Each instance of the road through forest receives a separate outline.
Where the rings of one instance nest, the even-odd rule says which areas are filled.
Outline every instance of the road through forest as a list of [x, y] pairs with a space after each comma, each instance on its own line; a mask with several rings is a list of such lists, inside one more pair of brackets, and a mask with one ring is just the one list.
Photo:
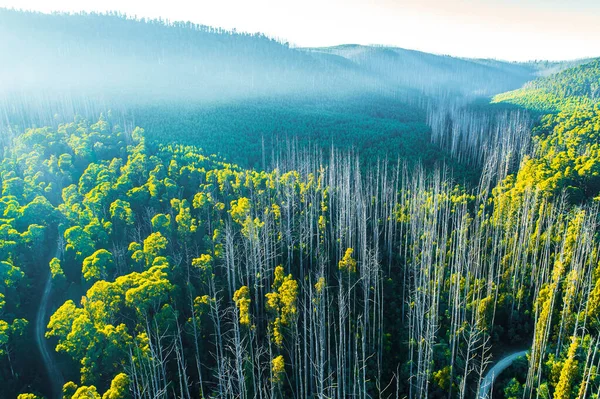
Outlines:
[[490, 397], [490, 392], [493, 386], [493, 384], [498, 375], [507, 368], [518, 358], [527, 354], [527, 350], [508, 355], [498, 361], [488, 372], [484, 378], [480, 385], [479, 392], [477, 396], [480, 399], [486, 399]]
[[[51, 296], [52, 288], [52, 275], [49, 271], [35, 321], [35, 336], [37, 345], [42, 357], [43, 362], [47, 372], [47, 377], [51, 385], [53, 398], [60, 398], [62, 394], [63, 381], [63, 377], [54, 360], [52, 352], [48, 348], [47, 342], [45, 338], [45, 332], [48, 321], [47, 313], [48, 311], [48, 302]], [[58, 242], [55, 256], [59, 255], [61, 246]]]

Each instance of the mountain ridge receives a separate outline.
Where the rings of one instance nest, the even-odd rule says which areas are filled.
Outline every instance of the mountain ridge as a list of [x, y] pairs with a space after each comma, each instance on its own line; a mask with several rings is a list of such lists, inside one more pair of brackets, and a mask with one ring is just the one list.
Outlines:
[[324, 95], [331, 93], [395, 92], [410, 89], [431, 92], [445, 91], [487, 96], [517, 88], [535, 77], [536, 68], [530, 65], [493, 60], [478, 60], [434, 54], [395, 47], [354, 45], [350, 44], [320, 48], [291, 47], [286, 43], [259, 33], [246, 33], [187, 22], [133, 18], [117, 13], [58, 13], [48, 14], [0, 8], [0, 33], [5, 39], [0, 45], [1, 53], [12, 55], [4, 60], [7, 67], [0, 75], [0, 84], [6, 92], [21, 87], [59, 91], [70, 89], [121, 95], [128, 89], [135, 89], [142, 95], [197, 98], [248, 97], [268, 94], [283, 95], [291, 94]]

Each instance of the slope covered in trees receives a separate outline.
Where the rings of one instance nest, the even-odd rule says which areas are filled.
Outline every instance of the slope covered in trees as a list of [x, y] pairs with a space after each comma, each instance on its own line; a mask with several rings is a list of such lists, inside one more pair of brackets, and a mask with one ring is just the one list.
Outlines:
[[30, 89], [34, 94], [46, 90], [75, 96], [83, 91], [102, 97], [118, 95], [136, 103], [148, 101], [147, 96], [175, 99], [189, 98], [217, 100], [287, 94], [306, 95], [311, 94], [340, 96], [346, 94], [372, 92], [402, 93], [406, 89], [434, 91], [438, 93], [454, 92], [493, 94], [518, 87], [533, 76], [536, 69], [528, 65], [453, 58], [400, 49], [354, 46], [310, 50], [296, 49], [260, 34], [248, 34], [189, 23], [158, 20], [138, 20], [115, 14], [46, 14], [0, 9], [1, 52], [12, 55], [0, 74], [0, 85], [3, 93]]
[[[594, 87], [600, 82], [598, 59], [528, 84], [522, 89], [494, 97], [494, 102], [516, 104], [535, 113], [537, 120], [533, 129], [533, 152], [524, 159], [518, 171], [504, 179], [495, 190], [495, 196], [502, 200], [495, 206], [500, 209], [524, 203], [532, 193], [550, 204], [558, 204], [573, 213], [574, 219], [565, 226], [565, 244], [552, 258], [553, 266], [548, 268], [534, 297], [533, 313], [535, 324], [526, 379], [517, 375], [503, 386], [505, 397], [548, 397], [561, 398], [597, 396], [598, 384], [595, 372], [598, 366], [597, 352], [599, 335], [596, 312], [597, 294], [598, 236], [596, 229], [599, 220], [597, 215], [599, 186], [598, 134], [600, 130], [600, 107]], [[581, 238], [590, 249], [572, 252], [577, 239], [572, 236], [584, 230], [594, 232], [587, 238]], [[573, 267], [574, 257], [591, 262], [588, 267]], [[530, 267], [538, 267], [541, 261], [531, 262]]]
[[[46, 272], [53, 274], [57, 308], [49, 322], [47, 336], [55, 340], [66, 378], [65, 396], [110, 390], [112, 385], [126, 384], [138, 398], [164, 391], [164, 396], [255, 396], [321, 395], [335, 397], [375, 395], [390, 384], [390, 391], [416, 398], [446, 393], [465, 398], [474, 392], [494, 347], [519, 343], [541, 326], [538, 304], [551, 289], [553, 302], [546, 305], [560, 310], [559, 302], [590, 304], [588, 309], [568, 310], [575, 324], [579, 317], [594, 317], [591, 293], [582, 282], [593, 282], [596, 207], [569, 210], [562, 201], [551, 202], [532, 187], [518, 200], [498, 192], [491, 194], [488, 178], [473, 195], [463, 192], [438, 173], [428, 179], [421, 171], [400, 180], [399, 170], [361, 176], [353, 158], [339, 153], [325, 165], [308, 153], [298, 153], [289, 161], [292, 171], [248, 172], [201, 155], [193, 147], [148, 146], [140, 129], [127, 134], [103, 119], [91, 126], [82, 120], [53, 129], [32, 129], [18, 139], [3, 167], [3, 202], [12, 204], [13, 214], [5, 210], [5, 229], [14, 228], [14, 249], [4, 254], [8, 266], [4, 322], [9, 326], [27, 325], [28, 309], [18, 305]], [[62, 238], [60, 257], [49, 261], [46, 271], [36, 268], [37, 261], [20, 258], [28, 231], [39, 229], [37, 245], [52, 247], [54, 228]], [[16, 356], [19, 336], [14, 326], [6, 341], [3, 373], [20, 373], [29, 368], [28, 359]], [[570, 336], [573, 326], [566, 315], [555, 326], [560, 340]], [[35, 215], [56, 215], [43, 224], [23, 226], [32, 208]], [[566, 293], [550, 282], [566, 274], [575, 285]], [[22, 388], [7, 385], [8, 393]]]
[[583, 64], [528, 83], [523, 88], [496, 96], [495, 101], [515, 104], [530, 109], [542, 112], [556, 112], [571, 107], [581, 105], [592, 105], [600, 100], [600, 59], [595, 59]]
[[[570, 198], [556, 194], [540, 181], [527, 177], [527, 159], [515, 175], [486, 161], [479, 186], [473, 191], [456, 186], [442, 173], [391, 167], [360, 168], [353, 153], [335, 151], [325, 163], [318, 153], [298, 149], [292, 144], [276, 170], [260, 172], [245, 170], [204, 155], [195, 147], [148, 142], [142, 129], [124, 130], [105, 117], [93, 124], [80, 120], [54, 128], [32, 129], [18, 136], [6, 151], [2, 174], [5, 227], [13, 243], [4, 253], [4, 342], [3, 373], [11, 382], [31, 368], [28, 360], [15, 356], [20, 340], [27, 340], [33, 306], [23, 306], [45, 273], [51, 273], [56, 287], [53, 311], [46, 334], [56, 347], [67, 384], [63, 387], [64, 397], [130, 397], [255, 397], [331, 397], [397, 395], [412, 397], [472, 397], [495, 351], [533, 339], [526, 380], [522, 375], [508, 382], [503, 391], [558, 396], [595, 389], [598, 333], [595, 324], [598, 253], [596, 205], [570, 206]], [[35, 230], [38, 241], [29, 245], [52, 247], [58, 233], [60, 257], [37, 253], [43, 260], [23, 258], [23, 248]], [[23, 392], [23, 386], [6, 385], [8, 394]]]
[[600, 99], [597, 92], [600, 81], [600, 59], [588, 63], [530, 83], [520, 90], [496, 96], [494, 102], [515, 104], [540, 114], [540, 119], [533, 131], [536, 153], [522, 165], [520, 175], [517, 175], [514, 182], [507, 182], [505, 186], [518, 191], [526, 180], [531, 180], [552, 195], [557, 195], [566, 190], [571, 201], [576, 202], [596, 197], [600, 192], [600, 166], [599, 148], [600, 116]]
[[143, 121], [148, 138], [160, 141], [167, 131], [170, 137], [177, 137], [178, 142], [198, 146], [207, 153], [220, 155], [229, 161], [248, 168], [271, 169], [289, 150], [289, 143], [293, 142], [300, 146], [316, 147], [327, 157], [332, 147], [349, 150], [356, 149], [364, 163], [374, 164], [386, 158], [395, 162], [400, 158], [409, 163], [423, 163], [429, 166], [442, 162], [453, 163], [449, 156], [429, 140], [429, 128], [425, 122], [425, 112], [418, 107], [390, 101], [380, 96], [363, 96], [352, 99], [317, 101], [306, 100], [278, 101], [271, 99], [263, 101], [245, 101], [208, 106], [167, 104], [135, 109], [122, 117], [126, 120]]
[[503, 62], [499, 61], [464, 59], [454, 57], [437, 55], [399, 48], [378, 46], [343, 45], [334, 47], [307, 49], [311, 54], [315, 53], [332, 54], [348, 60], [373, 74], [380, 77], [390, 84], [395, 84], [416, 89], [434, 95], [446, 95], [452, 92], [470, 96], [484, 96], [506, 91], [513, 87], [518, 87], [533, 77], [535, 70], [534, 65]]
[[189, 23], [172, 23], [160, 20], [137, 20], [114, 14], [45, 14], [1, 9], [0, 14], [0, 33], [4, 39], [1, 44], [2, 53], [12, 55], [0, 75], [2, 92], [37, 93], [53, 92], [65, 96], [96, 96], [103, 100], [118, 95], [127, 103], [144, 103], [155, 97], [166, 99], [221, 99], [258, 96], [268, 94], [319, 92], [330, 90], [343, 91], [341, 83], [356, 82], [349, 90], [362, 86], [365, 82], [355, 71], [345, 70], [334, 64], [325, 68], [316, 60], [283, 44], [259, 34], [250, 35]]
[[[594, 85], [600, 80], [596, 61], [579, 65], [488, 101], [473, 101], [473, 95], [511, 88], [546, 66], [441, 57], [398, 49], [349, 46], [327, 49], [294, 49], [267, 38], [184, 24], [138, 21], [114, 15], [48, 15], [0, 11], [10, 28], [7, 50], [45, 45], [50, 75], [40, 75], [32, 64], [30, 86], [17, 84], [17, 103], [4, 97], [0, 181], [0, 397], [103, 398], [345, 398], [349, 397], [474, 398], [491, 363], [506, 351], [530, 349], [527, 359], [519, 361], [494, 384], [494, 397], [525, 398], [587, 398], [600, 393], [600, 327], [599, 154], [600, 110]], [[58, 66], [83, 74], [55, 81], [56, 86], [44, 86], [39, 77], [49, 77]], [[95, 77], [99, 69], [81, 67], [94, 63], [110, 72], [125, 67], [116, 81]], [[49, 276], [49, 321], [37, 312]], [[39, 331], [50, 350], [50, 360], [33, 351]], [[206, 102], [212, 83], [223, 96]], [[211, 61], [201, 73], [194, 69], [207, 54]], [[40, 97], [23, 98], [28, 89], [39, 89]], [[57, 365], [50, 381], [45, 366]], [[239, 61], [252, 62], [255, 69], [238, 66]], [[64, 118], [79, 112], [90, 117]], [[113, 108], [98, 118], [98, 109]], [[463, 176], [457, 165], [469, 165]], [[113, 96], [122, 90], [128, 98]]]
[[[0, 72], [0, 130], [4, 137], [32, 126], [54, 126], [79, 114], [92, 120], [108, 109], [123, 126], [143, 125], [149, 138], [168, 138], [182, 144], [198, 146], [208, 153], [214, 153], [244, 167], [257, 168], [271, 167], [284, 149], [281, 143], [290, 140], [305, 146], [318, 146], [327, 155], [331, 146], [358, 149], [364, 161], [373, 162], [383, 158], [422, 162], [430, 166], [439, 161], [456, 163], [447, 156], [453, 151], [430, 143], [424, 104], [458, 96], [496, 93], [518, 87], [544, 67], [494, 61], [461, 59], [400, 49], [354, 46], [320, 49], [298, 49], [259, 34], [238, 33], [191, 23], [136, 19], [117, 14], [46, 14], [0, 9], [0, 57], [7, 57]], [[470, 169], [454, 168], [457, 176], [471, 181], [477, 172]]]
[[[108, 109], [123, 126], [142, 125], [151, 139], [168, 138], [182, 144], [198, 146], [207, 153], [220, 155], [229, 161], [248, 168], [270, 168], [285, 149], [283, 142], [290, 141], [306, 147], [317, 146], [327, 155], [332, 146], [359, 150], [363, 161], [374, 163], [379, 159], [402, 159], [431, 166], [437, 162], [454, 163], [443, 149], [430, 142], [423, 104], [440, 94], [445, 98], [464, 94], [493, 93], [518, 87], [533, 76], [534, 68], [509, 63], [459, 59], [405, 50], [362, 47], [358, 58], [342, 48], [334, 54], [330, 49], [297, 49], [259, 34], [247, 34], [188, 23], [134, 19], [116, 14], [46, 14], [0, 9], [0, 57], [7, 57], [0, 72], [0, 128], [3, 138], [32, 126], [54, 126], [79, 114], [92, 120]], [[471, 180], [476, 172], [456, 167], [456, 175]]]

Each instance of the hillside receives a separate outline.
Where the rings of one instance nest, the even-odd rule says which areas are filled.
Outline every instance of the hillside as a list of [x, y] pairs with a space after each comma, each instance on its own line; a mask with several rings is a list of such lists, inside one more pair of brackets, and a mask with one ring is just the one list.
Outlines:
[[586, 97], [592, 100], [600, 99], [600, 59], [595, 59], [578, 66], [564, 70], [551, 76], [533, 81], [527, 84], [523, 90], [543, 90], [562, 98], [575, 97]]
[[498, 95], [494, 98], [494, 102], [512, 103], [531, 110], [556, 112], [568, 107], [583, 105], [591, 105], [600, 101], [600, 59], [595, 59], [588, 62], [530, 82], [520, 89]]
[[[286, 45], [259, 34], [245, 34], [189, 23], [131, 19], [119, 14], [45, 14], [1, 9], [0, 14], [0, 52], [12, 55], [0, 74], [0, 86], [3, 92], [37, 90], [73, 94], [92, 93], [114, 101], [114, 96], [125, 97], [119, 99], [138, 102], [148, 101], [147, 97], [167, 99], [199, 99], [206, 100], [313, 92], [318, 93], [334, 90], [343, 94], [345, 86], [350, 91], [368, 82], [368, 78], [361, 78], [360, 72], [332, 64], [326, 65], [306, 54], [291, 49]], [[346, 85], [350, 79], [355, 84], [350, 87]]]
[[392, 47], [351, 45], [343, 45], [334, 47], [305, 49], [311, 53], [319, 53], [335, 55], [348, 60], [369, 72], [392, 84], [409, 87], [435, 95], [443, 94], [447, 92], [455, 92], [465, 95], [476, 95], [485, 96], [509, 90], [514, 87], [518, 87], [534, 77], [534, 69], [526, 65], [490, 60], [479, 60], [465, 59], [448, 56], [430, 54], [418, 51]]
[[182, 98], [208, 100], [276, 95], [299, 95], [340, 96], [359, 93], [408, 94], [412, 91], [439, 94], [458, 92], [463, 94], [489, 95], [516, 88], [533, 77], [533, 68], [518, 64], [454, 58], [395, 48], [346, 45], [331, 48], [309, 49], [296, 49], [260, 34], [247, 34], [184, 22], [170, 22], [159, 20], [139, 20], [116, 14], [46, 14], [0, 9], [0, 34], [4, 39], [0, 44], [0, 54], [10, 54], [0, 75], [0, 94], [14, 91], [43, 90], [74, 95], [90, 93], [109, 101], [118, 95], [120, 101], [148, 102], [148, 97], [165, 99]]
[[[494, 397], [584, 399], [600, 391], [600, 79], [599, 60], [519, 63], [450, 57], [390, 47], [348, 45], [300, 50], [259, 34], [251, 35], [192, 24], [131, 19], [119, 14], [44, 14], [0, 9], [0, 261], [0, 398], [35, 399], [219, 399], [344, 398], [468, 399], [487, 389]], [[516, 352], [528, 354], [511, 364]]]
[[[189, 23], [134, 19], [118, 14], [46, 14], [0, 9], [0, 57], [11, 55], [0, 71], [0, 131], [18, 131], [29, 126], [57, 125], [58, 121], [71, 119], [76, 115], [91, 118], [108, 111], [123, 124], [131, 124], [133, 120], [145, 127], [149, 138], [160, 141], [167, 136], [179, 143], [195, 145], [245, 167], [264, 167], [272, 164], [278, 152], [277, 135], [302, 145], [317, 145], [327, 153], [331, 145], [357, 149], [370, 163], [385, 158], [432, 164], [439, 162], [452, 163], [443, 151], [430, 142], [423, 104], [440, 99], [496, 93], [518, 87], [532, 77], [530, 68], [497, 61], [467, 60], [407, 50], [357, 46], [343, 46], [327, 49], [296, 49], [260, 34], [245, 34]], [[456, 175], [465, 175], [459, 167]], [[238, 151], [241, 144], [248, 151]]]
[[514, 190], [522, 190], [526, 180], [533, 180], [546, 192], [558, 195], [563, 191], [567, 193], [571, 201], [576, 202], [597, 197], [600, 191], [600, 58], [592, 61], [528, 83], [521, 89], [499, 95], [494, 98], [495, 103], [516, 105], [536, 114], [538, 121], [533, 130], [536, 152], [534, 156], [526, 161], [515, 181], [507, 184]]

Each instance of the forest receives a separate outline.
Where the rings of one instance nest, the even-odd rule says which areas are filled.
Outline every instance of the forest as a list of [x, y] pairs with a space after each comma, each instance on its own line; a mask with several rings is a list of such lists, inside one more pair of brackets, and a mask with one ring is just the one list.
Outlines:
[[[138, 19], [119, 14], [46, 14], [0, 9], [0, 47], [15, 58], [0, 74], [0, 398], [36, 399], [257, 398], [507, 398], [580, 399], [600, 396], [600, 60], [516, 63], [449, 57], [390, 47], [348, 45], [322, 48], [297, 48], [262, 35], [251, 35], [188, 23]], [[500, 360], [519, 352], [516, 360], [489, 385], [488, 374]], [[30, 61], [36, 54], [45, 59], [44, 65]]]

